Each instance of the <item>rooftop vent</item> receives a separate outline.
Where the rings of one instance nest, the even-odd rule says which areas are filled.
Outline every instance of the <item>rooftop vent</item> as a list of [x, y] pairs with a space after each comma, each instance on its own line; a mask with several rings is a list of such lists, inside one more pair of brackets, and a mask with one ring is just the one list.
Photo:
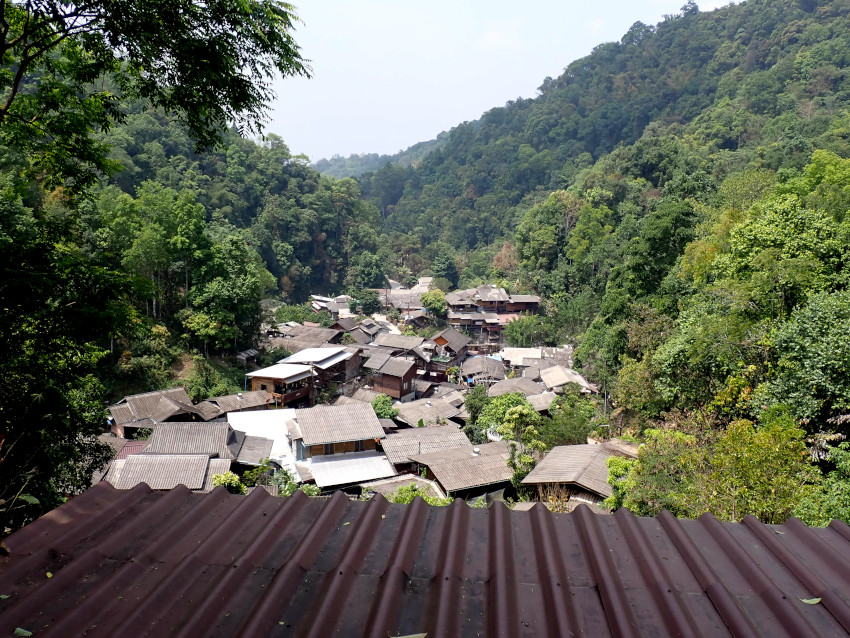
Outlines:
[[480, 449], [478, 446], [474, 446], [476, 447], [473, 447], [472, 455], [475, 456], [479, 456], [480, 454]]
[[237, 395], [238, 400], [242, 400], [243, 398], [243, 393], [239, 392]]

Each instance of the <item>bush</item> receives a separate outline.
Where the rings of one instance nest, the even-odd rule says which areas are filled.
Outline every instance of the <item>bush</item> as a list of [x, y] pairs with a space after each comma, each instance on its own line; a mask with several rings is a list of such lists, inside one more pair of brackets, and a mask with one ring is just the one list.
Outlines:
[[215, 474], [213, 477], [213, 484], [215, 487], [222, 486], [231, 494], [247, 494], [247, 488], [241, 481], [238, 475], [231, 471], [220, 474]]

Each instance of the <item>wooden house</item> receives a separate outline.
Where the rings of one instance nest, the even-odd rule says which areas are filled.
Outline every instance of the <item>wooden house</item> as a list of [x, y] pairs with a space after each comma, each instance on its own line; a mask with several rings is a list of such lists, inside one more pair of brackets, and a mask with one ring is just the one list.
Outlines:
[[251, 380], [251, 389], [255, 391], [263, 390], [271, 393], [277, 405], [282, 406], [296, 406], [302, 404], [307, 405], [312, 403], [313, 379], [315, 374], [309, 365], [288, 363], [278, 363], [278, 364], [252, 372], [245, 375]]

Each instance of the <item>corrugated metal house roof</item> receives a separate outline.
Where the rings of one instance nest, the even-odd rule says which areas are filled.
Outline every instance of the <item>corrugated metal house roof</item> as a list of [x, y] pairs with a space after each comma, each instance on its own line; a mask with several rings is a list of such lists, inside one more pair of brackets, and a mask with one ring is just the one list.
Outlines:
[[179, 485], [183, 485], [192, 490], [212, 489], [212, 476], [216, 473], [226, 472], [230, 467], [230, 461], [226, 459], [215, 459], [216, 463], [211, 465], [211, 459], [204, 455], [149, 455], [139, 454], [120, 460], [116, 460], [112, 462], [104, 480], [118, 489], [125, 490], [131, 489], [144, 482], [153, 490], [169, 490]]
[[471, 445], [411, 456], [411, 460], [427, 467], [434, 475], [441, 486], [448, 492], [453, 492], [482, 486], [499, 484], [510, 480], [514, 473], [507, 464], [509, 453], [508, 443], [502, 442], [494, 442], [475, 446]]
[[488, 389], [488, 395], [492, 397], [510, 393], [518, 392], [529, 396], [539, 394], [543, 392], [544, 388], [539, 384], [526, 377], [517, 377], [498, 381]]
[[416, 363], [410, 360], [391, 357], [381, 365], [380, 369], [376, 372], [390, 376], [403, 378], [407, 374], [413, 369], [416, 368]]
[[527, 485], [552, 484], [573, 484], [602, 497], [609, 497], [613, 490], [607, 481], [608, 476], [607, 459], [614, 453], [602, 445], [592, 444], [556, 446], [542, 459], [521, 482]]
[[221, 413], [233, 412], [248, 409], [255, 408], [270, 404], [273, 398], [271, 394], [263, 389], [256, 391], [247, 391], [235, 394], [210, 398], [205, 402], [214, 403], [218, 407]]
[[489, 357], [483, 356], [474, 356], [464, 361], [461, 365], [461, 371], [463, 376], [472, 376], [476, 378], [482, 378], [497, 380], [501, 380], [505, 378], [505, 372], [503, 363]]
[[403, 403], [399, 403], [394, 406], [400, 410], [399, 414], [396, 418], [404, 423], [413, 426], [417, 426], [420, 420], [425, 425], [436, 423], [442, 420], [449, 419], [461, 413], [461, 408], [453, 405], [449, 402], [441, 398], [433, 397], [429, 399], [424, 399]]
[[233, 430], [228, 422], [214, 422], [208, 423], [190, 422], [176, 423], [160, 423], [153, 430], [143, 454], [147, 455], [164, 454], [204, 454], [211, 457], [215, 456], [228, 459], [235, 459], [239, 452], [244, 438], [244, 433], [237, 433]]
[[[117, 425], [121, 425], [146, 419], [162, 420], [154, 417], [175, 406], [169, 402], [161, 406], [161, 399], [168, 399], [182, 405], [191, 407], [192, 403], [184, 387], [180, 386], [175, 388], [127, 396], [120, 402], [109, 407], [110, 412]], [[171, 412], [162, 418], [166, 418], [176, 412]]]
[[398, 350], [411, 350], [419, 346], [423, 343], [424, 339], [420, 337], [384, 333], [378, 335], [373, 342], [377, 345], [392, 348]]
[[394, 476], [398, 473], [384, 454], [374, 451], [362, 451], [352, 453], [316, 456], [312, 458], [309, 464], [311, 474], [317, 486], [323, 489], [339, 486], [354, 485], [364, 482]]
[[383, 438], [384, 432], [371, 405], [364, 403], [358, 403], [339, 406], [329, 406], [321, 405], [310, 408], [296, 409], [296, 419], [305, 445], [313, 445]]
[[[571, 514], [552, 514], [539, 505], [526, 512], [511, 512], [498, 502], [490, 509], [472, 509], [459, 501], [448, 507], [429, 507], [420, 499], [409, 505], [392, 505], [378, 495], [369, 502], [354, 502], [337, 493], [332, 499], [276, 498], [258, 489], [249, 496], [229, 495], [222, 489], [197, 495], [182, 487], [159, 493], [140, 485], [127, 494], [102, 483], [4, 540], [10, 551], [0, 562], [0, 634], [11, 635], [18, 626], [42, 635], [218, 637], [284, 635], [299, 637], [412, 635], [512, 637], [614, 636], [753, 637], [787, 638], [846, 636], [850, 630], [850, 527], [837, 521], [824, 529], [808, 529], [794, 518], [779, 526], [766, 526], [749, 517], [739, 524], [722, 524], [708, 514], [697, 520], [678, 520], [667, 512], [656, 518], [637, 518], [626, 511], [599, 517], [583, 505]], [[801, 601], [820, 597], [816, 605]]]
[[388, 459], [395, 464], [409, 463], [412, 456], [447, 449], [472, 445], [464, 432], [454, 425], [444, 425], [401, 429], [388, 434], [380, 443]]

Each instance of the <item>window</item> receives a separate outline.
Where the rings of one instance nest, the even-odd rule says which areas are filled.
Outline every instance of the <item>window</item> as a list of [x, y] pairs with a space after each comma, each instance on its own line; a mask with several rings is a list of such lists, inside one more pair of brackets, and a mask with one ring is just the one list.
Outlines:
[[364, 451], [365, 448], [364, 441], [360, 440], [359, 441], [355, 441], [354, 444], [355, 452]]
[[326, 444], [324, 444], [324, 453], [325, 455], [329, 455], [334, 454], [334, 444], [330, 443]]
[[261, 390], [265, 391], [266, 389], [267, 391], [267, 387], [266, 384], [261, 384]]

